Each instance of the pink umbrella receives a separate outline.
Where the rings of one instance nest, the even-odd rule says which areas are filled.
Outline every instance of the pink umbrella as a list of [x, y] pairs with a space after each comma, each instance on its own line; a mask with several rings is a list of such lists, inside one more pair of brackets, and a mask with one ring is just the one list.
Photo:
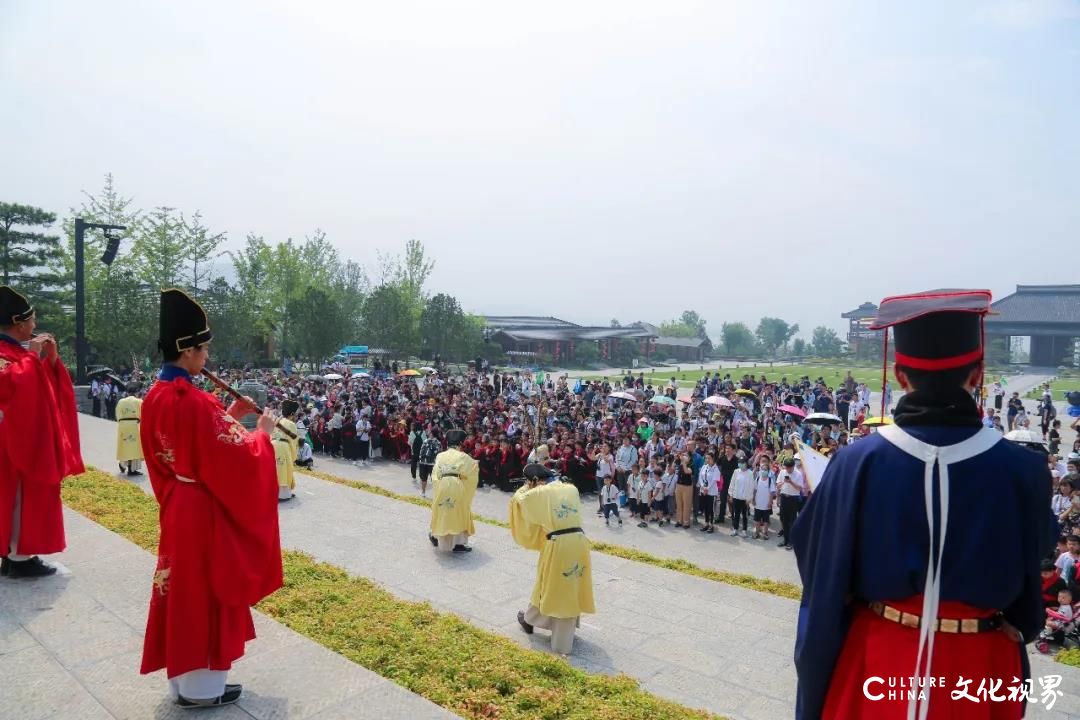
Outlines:
[[718, 395], [714, 395], [706, 398], [703, 402], [706, 404], [714, 405], [722, 407], [734, 408], [734, 404], [726, 398]]
[[798, 407], [790, 405], [780, 405], [778, 408], [779, 411], [791, 414], [803, 418], [806, 416], [806, 412]]
[[678, 401], [686, 404], [690, 404], [693, 400], [692, 396], [685, 395], [678, 397]]

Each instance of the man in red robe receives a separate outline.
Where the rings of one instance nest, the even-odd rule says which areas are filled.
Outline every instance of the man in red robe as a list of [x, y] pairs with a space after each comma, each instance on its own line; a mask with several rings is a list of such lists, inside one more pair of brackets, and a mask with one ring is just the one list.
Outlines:
[[160, 340], [164, 363], [159, 378], [144, 400], [140, 431], [150, 480], [160, 507], [160, 537], [157, 568], [154, 575], [141, 669], [143, 675], [165, 667], [170, 683], [170, 694], [180, 707], [218, 706], [235, 702], [241, 694], [240, 685], [226, 685], [226, 675], [233, 662], [244, 655], [245, 643], [255, 637], [250, 607], [283, 584], [277, 509], [278, 492], [275, 459], [270, 434], [276, 421], [267, 411], [258, 419], [256, 431], [247, 432], [238, 419], [255, 410], [251, 401], [237, 401], [226, 411], [217, 399], [192, 384], [192, 377], [200, 374], [208, 358], [208, 344], [212, 337], [205, 311], [181, 290], [166, 290], [161, 293]]
[[[55, 573], [56, 568], [43, 562], [37, 555], [56, 553], [65, 549], [65, 541], [60, 488], [63, 477], [83, 472], [73, 386], [67, 370], [59, 358], [55, 339], [47, 333], [35, 336], [36, 312], [26, 298], [9, 287], [0, 285], [0, 556], [0, 574], [14, 578], [47, 576]], [[33, 450], [28, 452], [26, 446], [27, 438], [33, 441]]]

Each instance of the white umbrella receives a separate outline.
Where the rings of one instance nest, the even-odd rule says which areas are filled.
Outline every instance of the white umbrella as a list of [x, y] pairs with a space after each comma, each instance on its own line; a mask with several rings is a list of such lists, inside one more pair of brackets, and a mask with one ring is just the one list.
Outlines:
[[649, 401], [654, 404], [659, 404], [669, 406], [674, 406], [676, 401], [665, 395], [654, 395]]
[[610, 393], [608, 397], [613, 398], [621, 399], [631, 401], [635, 401], [637, 400], [636, 396], [628, 392], [618, 391]]
[[325, 379], [330, 380], [339, 380], [343, 379], [343, 376], [337, 373], [328, 373], [324, 375]]
[[308, 375], [306, 379], [312, 381], [322, 381], [325, 379], [323, 376], [316, 374]]
[[418, 369], [424, 372], [433, 373], [437, 372], [435, 368], [428, 366], [423, 366]]
[[706, 404], [724, 407], [733, 408], [734, 404], [728, 399], [722, 396], [714, 395], [706, 398], [703, 402]]
[[1004, 435], [1005, 439], [1021, 444], [1032, 445], [1047, 446], [1048, 443], [1042, 438], [1040, 434], [1030, 429], [1020, 428], [1011, 431]]
[[803, 422], [810, 424], [820, 424], [824, 425], [829, 424], [838, 424], [842, 422], [840, 418], [836, 415], [828, 413], [812, 413], [806, 416]]

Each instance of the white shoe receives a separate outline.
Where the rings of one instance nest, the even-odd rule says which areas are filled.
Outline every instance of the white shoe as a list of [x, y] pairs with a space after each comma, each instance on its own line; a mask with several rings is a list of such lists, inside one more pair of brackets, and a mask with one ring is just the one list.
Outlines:
[[744, 539], [746, 539], [750, 536], [748, 536], [748, 533], [745, 529], [741, 534]]
[[738, 536], [738, 531], [736, 530], [732, 530], [730, 534], [731, 537], [735, 537]]

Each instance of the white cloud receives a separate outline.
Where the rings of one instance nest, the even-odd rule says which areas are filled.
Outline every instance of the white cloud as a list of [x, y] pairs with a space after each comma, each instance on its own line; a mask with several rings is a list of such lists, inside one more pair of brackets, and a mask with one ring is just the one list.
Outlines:
[[1080, 0], [1002, 0], [985, 9], [985, 17], [992, 23], [1009, 29], [1027, 30], [1061, 22], [1070, 21], [1080, 18]]

